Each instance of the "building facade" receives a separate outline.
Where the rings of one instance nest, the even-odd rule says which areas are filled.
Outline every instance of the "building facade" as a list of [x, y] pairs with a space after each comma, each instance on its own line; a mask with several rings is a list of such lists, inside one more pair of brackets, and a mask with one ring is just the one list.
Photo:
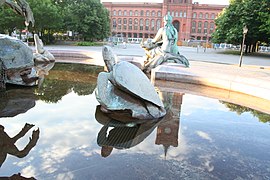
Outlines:
[[159, 28], [163, 26], [163, 18], [166, 14], [170, 14], [173, 18], [173, 23], [178, 32], [178, 41], [197, 40], [204, 40], [211, 41], [211, 35], [215, 29], [215, 25], [214, 20], [218, 15], [226, 6], [222, 5], [218, 5], [200, 4], [191, 0], [163, 0], [163, 3], [131, 3], [103, 2], [103, 5], [109, 10], [110, 14], [111, 26], [111, 30], [112, 36], [120, 36], [126, 38], [153, 38], [157, 32]]

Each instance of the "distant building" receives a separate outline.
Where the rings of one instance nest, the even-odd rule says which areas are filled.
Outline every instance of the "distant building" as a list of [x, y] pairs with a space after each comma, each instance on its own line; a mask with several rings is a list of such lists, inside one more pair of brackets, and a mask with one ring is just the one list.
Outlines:
[[178, 41], [197, 40], [206, 40], [211, 41], [211, 35], [215, 29], [215, 25], [214, 21], [218, 14], [227, 6], [221, 5], [200, 4], [196, 2], [193, 3], [192, 0], [163, 0], [163, 3], [141, 3], [107, 2], [103, 2], [103, 5], [108, 9], [110, 13], [111, 25], [111, 32], [113, 36], [116, 35], [127, 38], [153, 38], [157, 32], [159, 28], [163, 26], [163, 18], [166, 14], [170, 14], [173, 18], [173, 23], [178, 32]]

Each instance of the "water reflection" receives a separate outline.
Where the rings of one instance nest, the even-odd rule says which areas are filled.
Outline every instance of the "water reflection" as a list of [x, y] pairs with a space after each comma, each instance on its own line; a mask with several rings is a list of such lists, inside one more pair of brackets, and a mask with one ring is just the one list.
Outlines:
[[120, 149], [128, 149], [135, 146], [139, 144], [157, 128], [157, 134], [155, 144], [159, 145], [163, 145], [164, 149], [164, 153], [165, 157], [170, 146], [178, 147], [178, 140], [180, 115], [183, 93], [163, 92], [159, 92], [160, 95], [164, 102], [167, 113], [163, 118], [159, 119], [147, 120], [143, 121], [134, 119], [131, 124], [130, 120], [126, 120], [127, 123], [123, 123], [126, 117], [120, 114], [118, 116], [117, 113], [109, 114], [104, 113], [100, 110], [101, 106], [97, 106], [95, 116], [97, 121], [101, 124], [103, 124], [103, 126], [99, 132], [97, 138], [97, 143], [101, 148], [101, 156], [105, 157], [109, 156], [112, 152], [113, 148]]
[[161, 92], [160, 94], [163, 100], [165, 106], [167, 110], [167, 114], [166, 115], [159, 125], [157, 129], [157, 134], [155, 144], [159, 145], [163, 145], [165, 158], [166, 158], [167, 152], [170, 146], [177, 147], [178, 145], [179, 123], [180, 125], [180, 114], [183, 97], [184, 93], [168, 92]]
[[[37, 125], [42, 130], [37, 144], [25, 158], [18, 158], [12, 155], [8, 155], [0, 170], [0, 176], [10, 177], [14, 174], [20, 172], [22, 177], [34, 177], [38, 179], [128, 179], [132, 178], [141, 179], [166, 179], [253, 179], [269, 179], [270, 165], [270, 154], [269, 150], [270, 144], [270, 133], [268, 124], [260, 123], [251, 111], [237, 115], [215, 99], [181, 93], [159, 92], [168, 111], [167, 115], [162, 120], [149, 123], [129, 124], [119, 124], [116, 117], [108, 116], [99, 113], [96, 100], [91, 88], [96, 86], [96, 74], [93, 67], [77, 68], [67, 64], [56, 64], [46, 77], [40, 88], [25, 89], [11, 95], [6, 94], [5, 101], [0, 100], [0, 107], [6, 107], [7, 99], [13, 96], [18, 98], [32, 96], [36, 105], [23, 114], [19, 114], [14, 117], [0, 117], [1, 123], [6, 129], [7, 134], [12, 137], [24, 126], [25, 122]], [[28, 133], [16, 143], [17, 149], [23, 149], [28, 142]], [[56, 103], [49, 101], [42, 100], [42, 92], [46, 97], [51, 93]], [[63, 88], [63, 93], [53, 94]], [[5, 108], [11, 110], [12, 106]]]
[[270, 115], [263, 113], [247, 107], [245, 107], [231, 103], [226, 102], [222, 101], [219, 101], [223, 104], [229, 109], [231, 110], [229, 111], [235, 112], [239, 115], [240, 115], [245, 112], [249, 112], [253, 115], [258, 118], [260, 122], [267, 123], [267, 122], [270, 123]]
[[0, 105], [0, 117], [13, 117], [18, 115], [19, 114], [27, 112], [30, 109], [34, 107], [36, 103], [34, 102], [37, 100], [37, 96], [34, 93], [34, 88], [26, 87], [22, 88], [16, 87], [9, 87], [6, 91], [0, 92], [0, 100], [1, 98]]
[[34, 127], [34, 126], [35, 125], [26, 123], [22, 129], [18, 134], [11, 138], [4, 130], [5, 129], [4, 126], [0, 125], [0, 140], [1, 138], [0, 145], [0, 168], [4, 162], [5, 161], [8, 154], [15, 156], [19, 158], [23, 158], [23, 157], [27, 156], [30, 151], [36, 144], [39, 138], [39, 133], [40, 133], [39, 129], [35, 130], [32, 132], [32, 136], [29, 140], [28, 144], [25, 146], [23, 150], [19, 150], [15, 144], [18, 140], [25, 136], [25, 135], [30, 129]]
[[[123, 123], [123, 119], [119, 121], [111, 117], [107, 114], [103, 113], [100, 109], [101, 106], [97, 106], [96, 115], [96, 119], [98, 122], [103, 124], [103, 126], [99, 132], [97, 138], [97, 144], [102, 147], [101, 148], [101, 153], [102, 157], [106, 157], [110, 155], [113, 149], [113, 148], [120, 149], [127, 149], [137, 145], [143, 141], [147, 136], [149, 136], [159, 123], [161, 121], [157, 120], [149, 120], [139, 124], [132, 123], [128, 123], [128, 124]], [[120, 115], [119, 118], [123, 118]], [[109, 130], [110, 127], [113, 128]]]
[[46, 102], [52, 103], [56, 103], [61, 100], [63, 96], [73, 91], [79, 95], [87, 95], [92, 94], [96, 86], [97, 75], [102, 69], [99, 67], [88, 65], [69, 64], [59, 63], [61, 64], [56, 64], [54, 68], [50, 71], [50, 75], [46, 77], [42, 84], [37, 91], [39, 98], [40, 99]]

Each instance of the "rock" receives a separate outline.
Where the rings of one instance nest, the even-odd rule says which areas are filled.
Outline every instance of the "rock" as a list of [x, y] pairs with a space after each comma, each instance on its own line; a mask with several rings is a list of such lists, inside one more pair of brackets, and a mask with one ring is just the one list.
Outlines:
[[37, 84], [37, 80], [38, 78], [36, 74], [36, 72], [34, 68], [33, 54], [31, 49], [25, 44], [22, 41], [12, 37], [4, 35], [0, 35], [0, 59], [5, 67], [6, 69], [6, 83], [14, 84], [19, 85], [32, 86]]

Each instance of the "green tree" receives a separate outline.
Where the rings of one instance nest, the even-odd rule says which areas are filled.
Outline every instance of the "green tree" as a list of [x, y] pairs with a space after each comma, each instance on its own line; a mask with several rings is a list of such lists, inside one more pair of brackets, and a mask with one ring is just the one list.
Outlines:
[[20, 29], [24, 29], [24, 18], [21, 16], [20, 16], [14, 12], [13, 11], [13, 10], [5, 6], [1, 7], [0, 8], [0, 33], [8, 33], [10, 35], [14, 28]]
[[59, 7], [53, 2], [50, 0], [44, 0], [40, 1], [34, 0], [28, 0], [29, 3], [34, 15], [35, 21], [35, 26], [32, 28], [30, 28], [30, 31], [34, 31], [35, 33], [39, 33], [43, 42], [48, 43], [52, 43], [53, 38], [52, 37], [53, 32], [57, 32], [62, 29], [63, 23], [63, 19], [59, 11]]
[[247, 44], [246, 52], [254, 51], [256, 46], [259, 41], [269, 43], [269, 35], [270, 31], [269, 24], [269, 17], [270, 13], [269, 9], [270, 5], [270, 0], [231, 0], [229, 7], [225, 9], [221, 15], [216, 19], [216, 26], [217, 26], [216, 30], [213, 34], [213, 42], [218, 43], [224, 42], [234, 44], [241, 44], [243, 36], [243, 28], [245, 25], [249, 28], [245, 44]]
[[65, 27], [68, 30], [79, 32], [82, 36], [84, 40], [90, 41], [97, 40], [101, 40], [109, 36], [109, 31], [110, 27], [109, 22], [109, 14], [107, 10], [99, 1], [95, 0], [76, 0], [78, 1], [74, 1], [66, 6], [65, 7], [63, 16], [65, 17], [64, 21]]

